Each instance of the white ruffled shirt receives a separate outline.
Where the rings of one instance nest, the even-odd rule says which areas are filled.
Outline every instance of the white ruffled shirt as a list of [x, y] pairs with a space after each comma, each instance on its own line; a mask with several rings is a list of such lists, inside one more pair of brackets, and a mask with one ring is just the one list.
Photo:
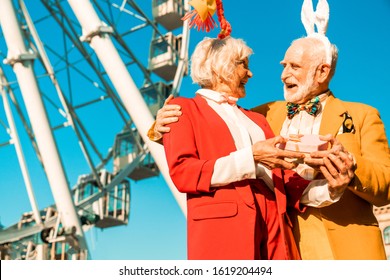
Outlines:
[[[237, 151], [233, 152], [227, 156], [218, 159], [215, 164], [213, 174], [211, 180], [211, 186], [215, 187], [246, 179], [254, 179], [258, 178], [263, 180], [272, 191], [274, 187], [272, 177], [272, 171], [258, 163], [255, 163], [252, 152], [252, 145], [257, 142], [265, 140], [265, 135], [261, 128], [250, 119], [246, 115], [240, 111], [236, 105], [231, 105], [226, 102], [222, 102], [226, 99], [221, 93], [207, 89], [200, 89], [195, 93], [205, 98], [208, 104], [226, 123], [234, 140]], [[327, 180], [313, 180], [308, 186], [304, 192], [300, 201], [307, 206], [318, 207], [323, 207], [333, 203], [339, 200], [332, 200], [329, 195]]]

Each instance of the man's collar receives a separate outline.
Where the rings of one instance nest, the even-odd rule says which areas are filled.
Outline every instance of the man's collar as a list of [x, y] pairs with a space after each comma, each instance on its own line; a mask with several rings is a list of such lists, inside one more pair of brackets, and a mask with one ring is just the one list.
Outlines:
[[319, 98], [320, 103], [323, 103], [327, 98], [330, 94], [332, 94], [330, 90], [328, 88], [327, 90], [317, 95], [311, 99], [303, 103], [297, 103], [300, 105], [306, 104], [312, 100], [317, 97]]
[[321, 104], [324, 103], [331, 93], [331, 92], [328, 88], [328, 90], [324, 92], [319, 95], [318, 96], [321, 103]]

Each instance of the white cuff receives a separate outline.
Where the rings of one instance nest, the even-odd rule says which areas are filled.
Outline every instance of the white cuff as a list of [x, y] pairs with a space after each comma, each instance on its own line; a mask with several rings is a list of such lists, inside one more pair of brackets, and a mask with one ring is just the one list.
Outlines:
[[256, 179], [256, 170], [252, 152], [252, 147], [248, 147], [243, 149], [233, 152], [229, 155], [218, 159], [215, 164], [213, 174], [211, 180], [211, 186], [219, 186], [226, 185], [233, 182], [240, 181], [246, 179]]
[[274, 185], [272, 177], [272, 171], [261, 164], [257, 162], [256, 167], [256, 177], [263, 180], [269, 188], [273, 191], [274, 189]]
[[342, 194], [341, 194], [334, 199], [331, 199], [328, 188], [328, 183], [326, 179], [322, 179], [320, 180], [313, 180], [304, 191], [300, 201], [304, 205], [318, 208], [322, 208], [323, 207], [328, 206], [340, 200]]

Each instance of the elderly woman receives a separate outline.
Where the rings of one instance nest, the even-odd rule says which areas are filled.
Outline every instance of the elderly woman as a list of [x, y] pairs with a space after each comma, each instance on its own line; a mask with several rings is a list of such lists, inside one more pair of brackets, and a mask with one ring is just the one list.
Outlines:
[[[286, 209], [290, 206], [302, 211], [300, 200], [306, 189], [312, 182], [303, 179], [292, 171], [275, 168], [291, 169], [296, 166], [282, 158], [304, 158], [302, 153], [283, 151], [274, 146], [285, 141], [282, 137], [274, 137], [270, 127], [262, 115], [245, 110], [236, 105], [236, 101], [246, 95], [245, 85], [252, 76], [249, 66], [249, 56], [253, 53], [243, 40], [229, 37], [222, 40], [206, 38], [198, 44], [191, 58], [191, 78], [201, 87], [194, 98], [175, 98], [169, 102], [181, 106], [182, 115], [178, 121], [169, 125], [170, 133], [164, 133], [163, 141], [171, 178], [179, 191], [187, 193], [188, 221], [188, 259], [299, 259], [299, 254], [292, 235], [290, 223]], [[346, 179], [343, 184], [347, 185], [350, 179]]]

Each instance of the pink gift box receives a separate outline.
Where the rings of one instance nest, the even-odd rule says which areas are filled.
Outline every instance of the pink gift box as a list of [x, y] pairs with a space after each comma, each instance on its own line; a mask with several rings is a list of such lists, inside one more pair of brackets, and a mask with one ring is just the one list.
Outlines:
[[310, 153], [316, 151], [320, 151], [327, 150], [328, 148], [328, 141], [324, 141], [320, 139], [318, 135], [290, 135], [285, 144], [280, 144], [279, 147], [281, 149], [300, 152], [306, 153]]

